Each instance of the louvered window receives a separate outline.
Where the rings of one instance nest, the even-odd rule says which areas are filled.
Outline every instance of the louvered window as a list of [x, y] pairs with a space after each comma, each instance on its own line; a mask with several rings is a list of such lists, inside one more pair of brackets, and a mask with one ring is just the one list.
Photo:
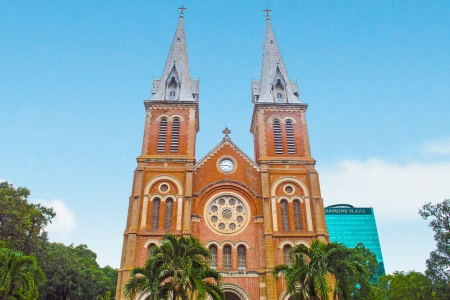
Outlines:
[[180, 131], [180, 119], [178, 118], [174, 118], [172, 122], [171, 144], [170, 152], [178, 152], [179, 137]]
[[210, 246], [209, 249], [210, 255], [209, 264], [211, 268], [217, 268], [217, 247], [215, 246]]
[[172, 217], [173, 205], [173, 201], [172, 199], [168, 199], [166, 202], [165, 209], [165, 217], [164, 228], [167, 229], [171, 229], [172, 227]]
[[276, 154], [283, 154], [282, 136], [281, 131], [281, 126], [280, 121], [276, 119], [273, 122], [274, 137], [275, 151]]
[[289, 220], [288, 207], [288, 203], [286, 200], [282, 200], [280, 203], [281, 210], [282, 224], [282, 229], [285, 230], [289, 230]]
[[302, 230], [302, 226], [301, 209], [301, 205], [299, 200], [294, 200], [293, 204], [294, 208], [294, 213], [295, 229], [298, 230]]
[[226, 269], [231, 269], [232, 265], [231, 254], [231, 247], [228, 245], [226, 245], [223, 249], [223, 268]]
[[151, 228], [154, 229], [158, 229], [159, 218], [160, 208], [160, 200], [161, 199], [157, 198], [153, 200], [152, 217], [152, 221]]
[[166, 144], [167, 126], [167, 118], [163, 117], [165, 118], [161, 118], [159, 128], [158, 142], [157, 147], [157, 151], [160, 152], [165, 152]]
[[246, 250], [245, 246], [241, 246], [243, 245], [239, 246], [237, 250], [238, 250], [238, 269], [246, 269]]
[[293, 125], [291, 120], [287, 120], [286, 123], [286, 135], [288, 151], [289, 154], [295, 154], [296, 152], [295, 144], [294, 133]]
[[287, 265], [291, 265], [292, 259], [291, 246], [287, 245], [283, 247], [284, 263]]

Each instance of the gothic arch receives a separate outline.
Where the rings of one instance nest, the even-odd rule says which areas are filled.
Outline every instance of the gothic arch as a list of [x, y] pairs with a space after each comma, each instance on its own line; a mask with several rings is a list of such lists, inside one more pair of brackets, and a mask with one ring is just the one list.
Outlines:
[[306, 197], [309, 197], [309, 191], [305, 183], [299, 179], [294, 177], [289, 176], [285, 176], [278, 179], [272, 184], [271, 191], [271, 196], [276, 196], [276, 190], [279, 185], [287, 181], [292, 181], [298, 184], [303, 190]]
[[170, 181], [176, 185], [177, 189], [177, 196], [182, 196], [183, 192], [183, 190], [182, 185], [178, 179], [172, 176], [166, 175], [159, 175], [150, 180], [146, 185], [144, 189], [144, 195], [147, 196], [149, 195], [151, 187], [158, 181], [162, 180], [166, 180]]
[[185, 121], [184, 117], [180, 114], [174, 114], [170, 116], [169, 119], [171, 121], [175, 120], [173, 119], [175, 118], [179, 118], [180, 123], [181, 122]]
[[250, 249], [250, 247], [248, 243], [244, 241], [238, 241], [237, 243], [236, 241], [235, 248], [236, 250], [237, 248], [238, 247], [242, 245], [243, 246], [248, 250]]
[[231, 283], [226, 283], [222, 285], [222, 290], [223, 288], [224, 293], [230, 292], [234, 294], [240, 298], [240, 300], [251, 300], [251, 299], [248, 293], [241, 287], [235, 284]]
[[161, 114], [157, 116], [156, 119], [157, 123], [158, 121], [159, 123], [162, 118], [166, 118], [168, 122], [170, 120], [171, 116], [167, 114]]
[[158, 246], [160, 245], [160, 241], [153, 239], [149, 239], [145, 241], [142, 247], [145, 248], [147, 248], [150, 244], [154, 244]]

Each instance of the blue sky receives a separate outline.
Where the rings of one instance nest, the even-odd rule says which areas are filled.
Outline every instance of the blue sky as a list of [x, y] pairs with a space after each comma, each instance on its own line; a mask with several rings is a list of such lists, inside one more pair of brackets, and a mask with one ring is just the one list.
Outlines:
[[32, 201], [45, 203], [57, 209], [58, 217], [49, 229], [51, 240], [74, 244], [85, 243], [97, 253], [100, 263], [118, 267], [134, 168], [141, 148], [145, 112], [142, 100], [149, 99], [152, 77], [161, 75], [177, 23], [181, 4], [186, 5], [185, 20], [191, 75], [200, 78], [200, 131], [197, 136], [197, 160], [204, 155], [221, 140], [225, 122], [232, 131], [231, 138], [245, 152], [253, 156], [252, 136], [249, 131], [252, 111], [250, 92], [251, 79], [260, 77], [265, 20], [262, 10], [269, 5], [273, 28], [291, 80], [298, 79], [301, 99], [309, 105], [307, 116], [313, 156], [317, 161], [325, 204], [348, 203], [358, 206], [373, 206], [377, 217], [386, 270], [424, 270], [428, 253], [434, 248], [433, 233], [416, 212], [426, 201], [439, 202], [450, 197], [450, 48], [450, 3], [446, 1], [256, 1], [32, 1], [2, 1], [0, 5], [0, 178], [30, 189]]

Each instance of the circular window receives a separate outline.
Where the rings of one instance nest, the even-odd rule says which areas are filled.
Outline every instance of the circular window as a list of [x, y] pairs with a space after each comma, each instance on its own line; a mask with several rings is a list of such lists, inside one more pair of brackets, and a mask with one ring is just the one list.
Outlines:
[[239, 232], [246, 227], [249, 219], [249, 211], [246, 203], [233, 195], [223, 195], [211, 199], [205, 208], [205, 214], [207, 222], [210, 228], [224, 234], [231, 234]]
[[293, 194], [294, 192], [294, 187], [291, 185], [286, 185], [284, 188], [285, 193], [288, 194]]
[[159, 189], [160, 192], [165, 193], [169, 191], [169, 185], [165, 183], [161, 183], [163, 184], [160, 184]]

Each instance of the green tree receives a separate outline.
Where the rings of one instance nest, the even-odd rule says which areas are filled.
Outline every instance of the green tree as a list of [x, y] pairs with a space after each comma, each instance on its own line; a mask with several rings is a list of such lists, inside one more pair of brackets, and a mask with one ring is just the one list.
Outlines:
[[74, 247], [73, 245], [67, 246], [57, 243], [50, 243], [47, 248], [42, 258], [42, 261], [47, 279], [47, 284], [40, 289], [40, 299], [53, 300], [65, 299], [78, 300], [99, 298], [104, 299], [108, 295], [115, 295], [115, 288], [117, 275], [117, 271], [108, 266], [104, 268], [100, 268], [96, 261], [96, 254], [89, 249], [84, 244]]
[[182, 299], [205, 299], [209, 295], [213, 300], [226, 299], [220, 285], [220, 274], [208, 266], [206, 261], [210, 256], [208, 250], [201, 244], [199, 240], [193, 237], [177, 237], [171, 234], [166, 234], [163, 238], [160, 246], [154, 247], [143, 268], [135, 268], [131, 273], [131, 278], [126, 284], [124, 290], [126, 296], [131, 299], [138, 295], [145, 295], [145, 299], [171, 299], [175, 300]]
[[329, 299], [328, 294], [331, 290], [327, 280], [328, 270], [328, 261], [327, 244], [324, 243], [318, 240], [314, 240], [309, 247], [302, 244], [293, 247], [292, 252], [292, 260], [291, 264], [282, 264], [275, 267], [274, 272], [275, 276], [281, 276], [285, 278], [286, 282], [286, 291], [293, 299], [298, 300], [318, 299], [327, 300]]
[[[329, 292], [333, 292], [333, 299], [351, 299], [356, 297], [360, 299], [369, 299], [372, 285], [370, 281], [372, 277], [376, 272], [377, 262], [375, 255], [361, 244], [358, 245], [354, 248], [349, 248], [342, 244], [333, 242], [327, 244], [315, 239], [309, 247], [301, 244], [296, 246], [292, 249], [292, 263], [279, 265], [274, 269], [276, 276], [283, 276], [286, 281], [286, 286], [287, 294], [291, 295], [294, 299], [304, 300], [309, 299], [329, 299]], [[334, 291], [329, 284], [331, 274], [334, 278]]]
[[21, 299], [33, 300], [38, 298], [38, 289], [45, 281], [45, 277], [43, 272], [38, 265], [36, 257], [31, 255], [27, 256], [20, 252], [5, 248], [0, 248], [0, 300]]
[[38, 254], [42, 252], [47, 242], [47, 234], [44, 229], [51, 221], [55, 214], [52, 208], [48, 208], [44, 207], [39, 204], [32, 204], [28, 203], [28, 198], [30, 191], [26, 188], [20, 187], [15, 189], [12, 184], [5, 182], [0, 182], [0, 240], [7, 244], [9, 248], [22, 252], [27, 255], [32, 254]]
[[[407, 273], [403, 272], [395, 272], [391, 275], [381, 276], [378, 280], [378, 294], [380, 298], [370, 298], [373, 299], [407, 300], [413, 299], [418, 300], [431, 300], [435, 299], [433, 296], [433, 287], [429, 278], [420, 272], [411, 271]], [[443, 299], [442, 297], [437, 299]]]
[[427, 266], [426, 275], [430, 278], [433, 283], [436, 295], [439, 299], [450, 299], [450, 200], [446, 199], [441, 203], [434, 205], [430, 203], [425, 204], [419, 211], [419, 213], [424, 219], [433, 218], [429, 225], [434, 230], [434, 238], [437, 245], [435, 250], [430, 253], [430, 258], [426, 261]]

